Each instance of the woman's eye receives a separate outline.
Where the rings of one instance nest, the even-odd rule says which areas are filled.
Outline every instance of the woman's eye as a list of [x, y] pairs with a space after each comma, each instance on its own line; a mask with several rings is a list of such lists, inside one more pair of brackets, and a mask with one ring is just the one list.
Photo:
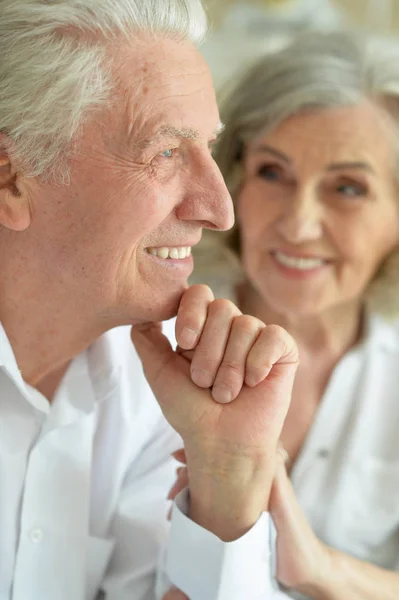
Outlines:
[[362, 185], [353, 183], [349, 183], [345, 184], [341, 184], [341, 185], [337, 187], [337, 191], [341, 194], [347, 196], [354, 197], [358, 197], [365, 196], [367, 192], [366, 188]]
[[264, 164], [259, 166], [257, 170], [257, 175], [262, 178], [269, 181], [278, 181], [282, 179], [282, 175], [280, 167], [273, 165], [268, 165]]

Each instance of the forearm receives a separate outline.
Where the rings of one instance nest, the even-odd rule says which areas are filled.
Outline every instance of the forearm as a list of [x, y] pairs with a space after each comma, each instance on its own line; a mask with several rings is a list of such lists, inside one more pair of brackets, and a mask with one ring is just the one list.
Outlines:
[[399, 596], [399, 574], [375, 566], [369, 563], [363, 562], [333, 549], [329, 549], [331, 564], [330, 575], [323, 580], [298, 591], [316, 600], [359, 600], [397, 600]]

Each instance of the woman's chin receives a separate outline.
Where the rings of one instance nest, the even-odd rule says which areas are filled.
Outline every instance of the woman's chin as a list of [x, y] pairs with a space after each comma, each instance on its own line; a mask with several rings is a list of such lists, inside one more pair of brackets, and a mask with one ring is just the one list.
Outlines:
[[290, 297], [277, 295], [278, 296], [273, 295], [273, 297], [269, 297], [266, 302], [276, 313], [286, 315], [291, 318], [302, 318], [317, 317], [328, 307], [323, 305], [326, 303], [315, 302], [314, 298], [295, 297], [291, 296]]

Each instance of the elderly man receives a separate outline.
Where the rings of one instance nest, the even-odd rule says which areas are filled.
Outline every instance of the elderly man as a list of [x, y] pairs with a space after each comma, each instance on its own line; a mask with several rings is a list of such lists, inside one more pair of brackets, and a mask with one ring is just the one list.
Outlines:
[[[215, 301], [209, 289], [199, 285], [186, 290], [192, 268], [191, 247], [199, 241], [203, 227], [225, 230], [233, 223], [232, 203], [209, 151], [220, 127], [209, 71], [194, 46], [205, 30], [205, 18], [199, 0], [1, 0], [0, 7], [0, 153], [0, 318], [0, 598], [16, 600], [92, 600], [102, 595], [109, 600], [147, 600], [173, 594], [173, 584], [194, 600], [236, 600], [274, 597], [269, 556], [269, 520], [264, 510], [273, 477], [276, 445], [288, 405], [297, 359], [295, 345], [285, 332], [243, 315], [229, 301]], [[169, 454], [182, 443], [174, 430], [184, 439], [189, 472], [189, 492], [183, 491], [175, 502], [170, 533], [166, 519], [168, 490], [174, 478], [174, 462]], [[179, 348], [175, 352], [158, 324], [177, 314], [176, 335]]]

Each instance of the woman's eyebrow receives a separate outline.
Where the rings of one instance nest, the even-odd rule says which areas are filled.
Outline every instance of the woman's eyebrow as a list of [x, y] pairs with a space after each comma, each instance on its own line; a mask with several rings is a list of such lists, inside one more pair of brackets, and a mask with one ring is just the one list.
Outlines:
[[272, 155], [288, 164], [292, 164], [292, 160], [287, 155], [280, 151], [266, 144], [262, 144], [255, 147], [253, 151], [256, 152], [264, 152]]
[[345, 162], [333, 163], [327, 167], [327, 171], [334, 171], [348, 169], [357, 169], [369, 172], [375, 174], [375, 170], [369, 163], [362, 161], [343, 161]]

